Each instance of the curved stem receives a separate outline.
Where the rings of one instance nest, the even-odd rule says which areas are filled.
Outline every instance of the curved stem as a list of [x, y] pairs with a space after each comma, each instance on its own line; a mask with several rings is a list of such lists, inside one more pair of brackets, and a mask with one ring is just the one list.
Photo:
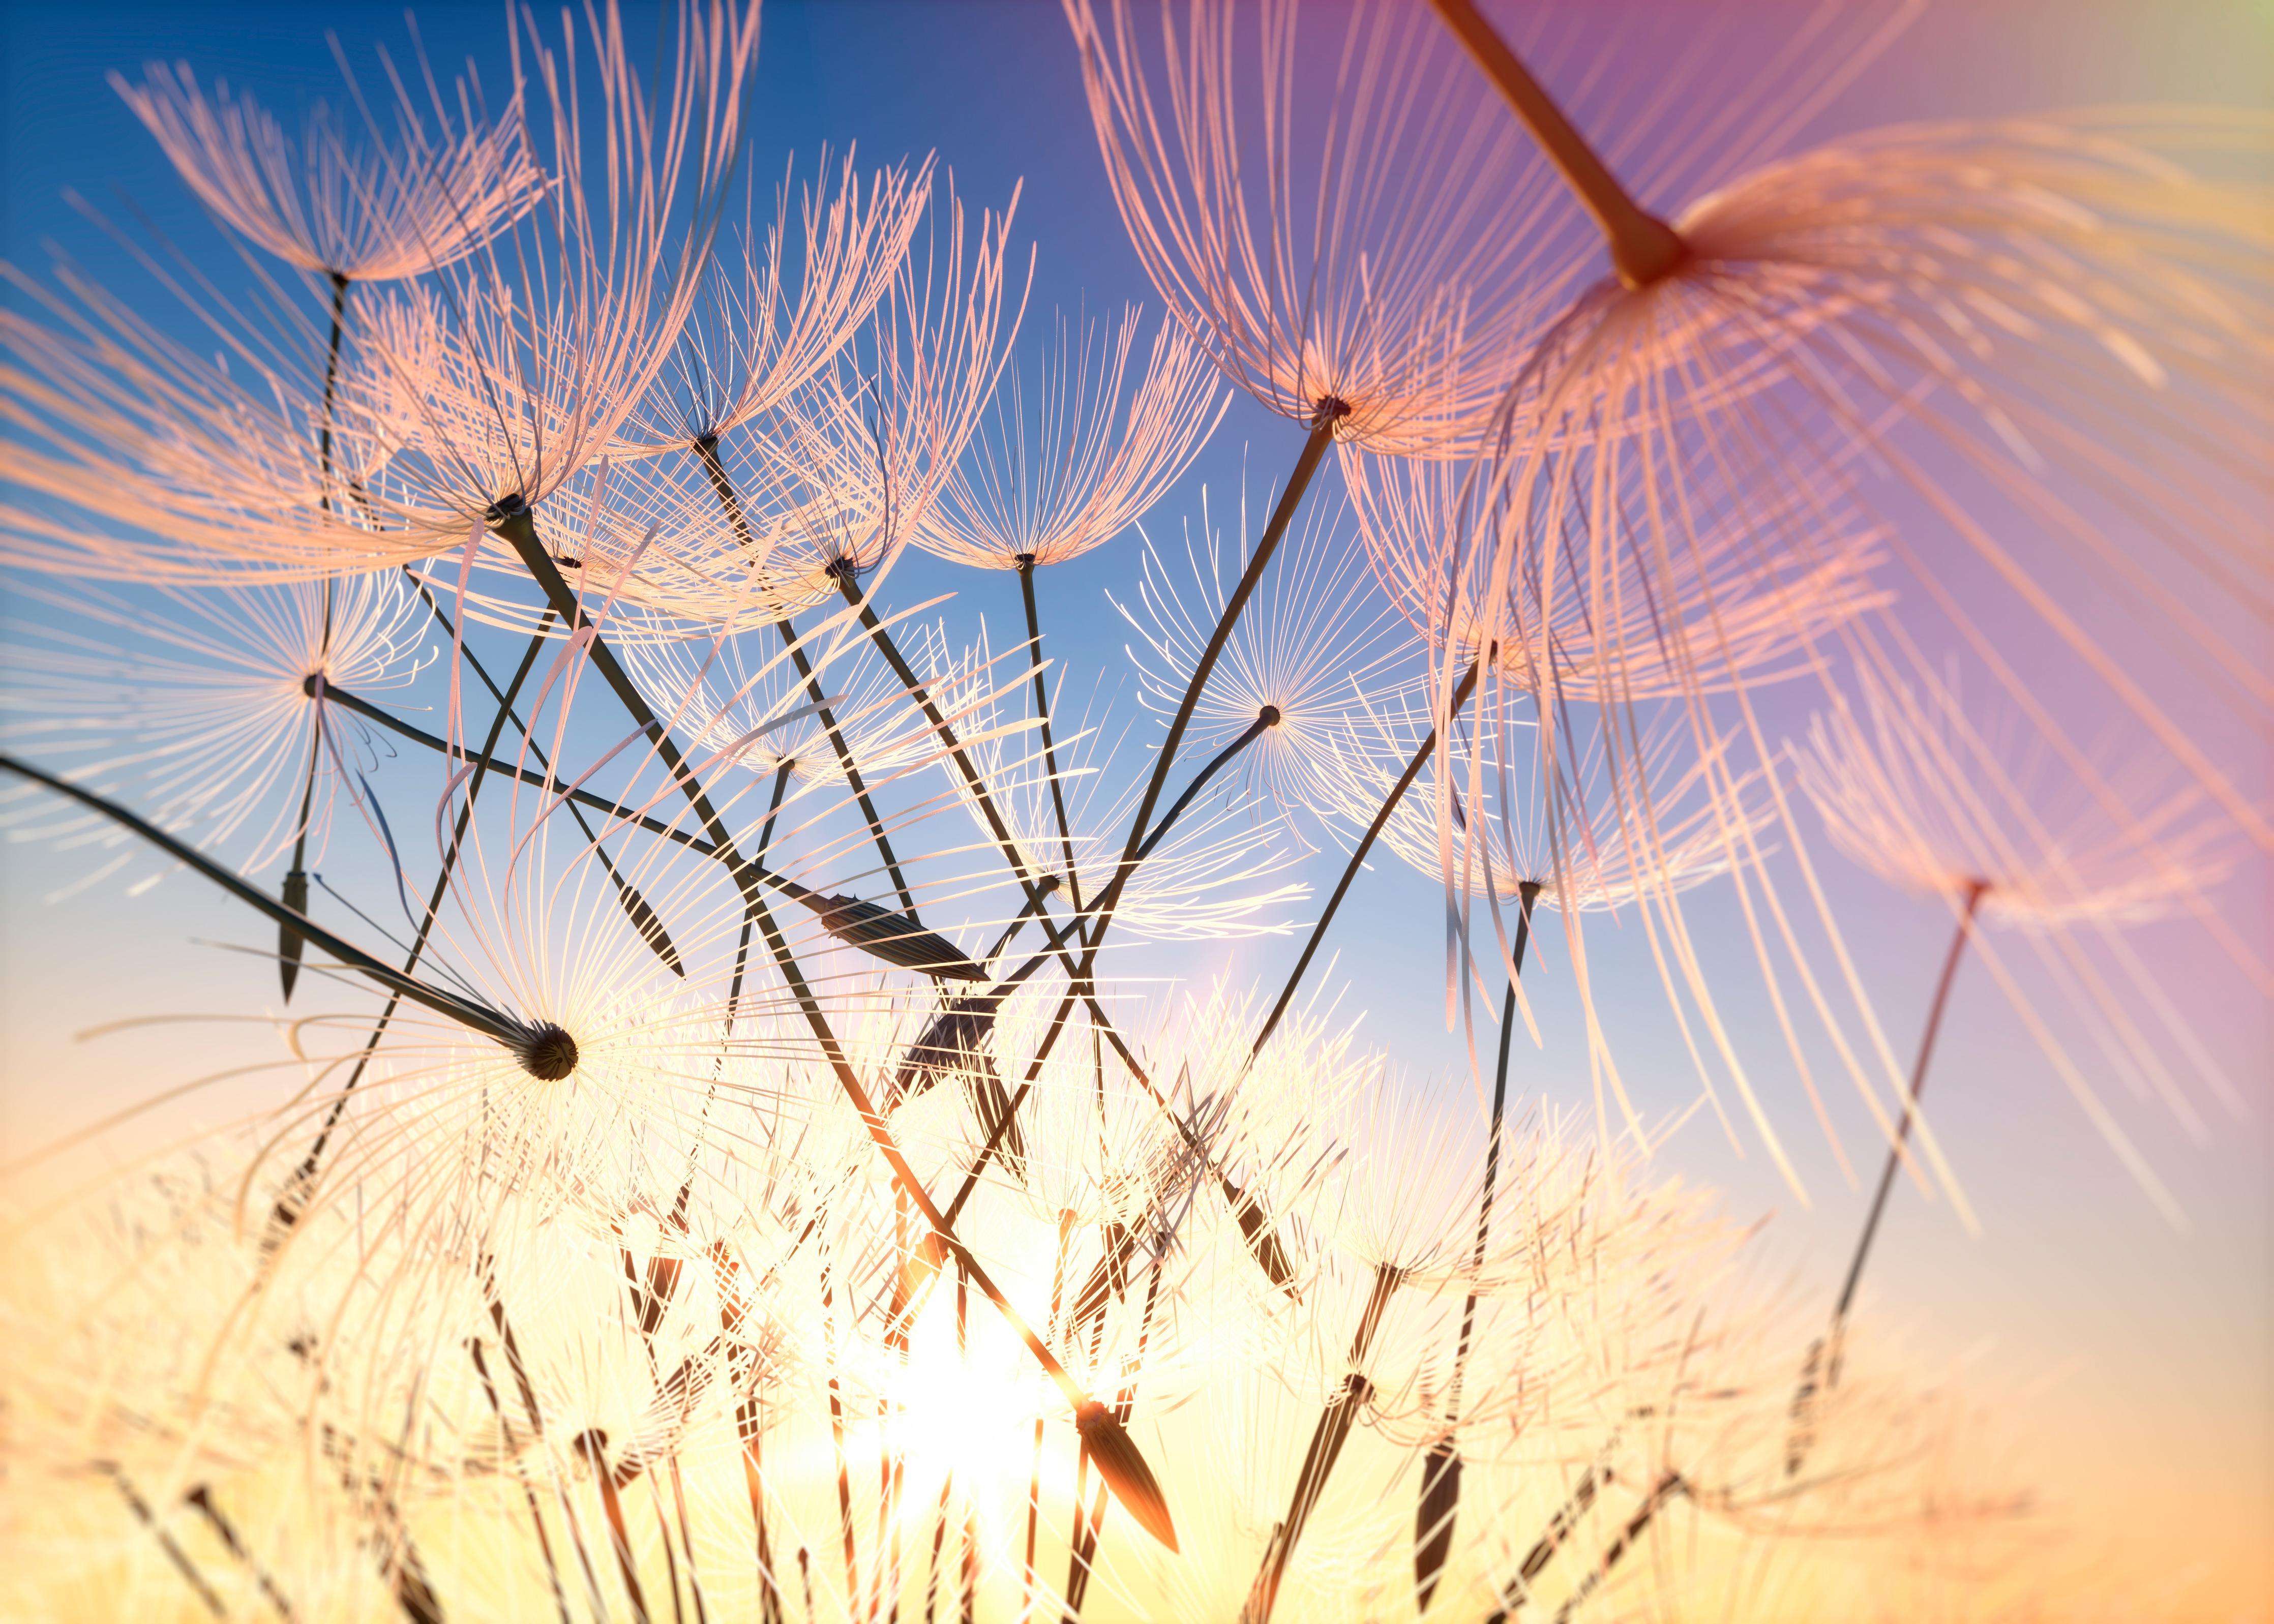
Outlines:
[[[1416, 1583], [1419, 1608], [1427, 1611], [1443, 1571], [1458, 1506], [1462, 1470], [1454, 1426], [1458, 1423], [1466, 1360], [1472, 1347], [1479, 1297], [1473, 1284], [1465, 1301], [1446, 1402], [1447, 1432], [1426, 1454], [1416, 1530]], [[1517, 982], [1512, 974], [1503, 1000], [1489, 1136], [1471, 1271], [1480, 1273], [1487, 1250], [1491, 1215], [1495, 1197], [1513, 1031], [1517, 1013]], [[1541, 886], [1528, 880], [1519, 884], [1519, 920], [1510, 957], [1516, 975], [1521, 974], [1532, 907]]]
[[[617, 695], [634, 723], [642, 726], [722, 856], [732, 861], [749, 906], [844, 1094], [899, 1183], [940, 1239], [963, 1259], [971, 1277], [1073, 1408], [1087, 1437], [1103, 1412], [1044, 1344], [939, 1213], [852, 1066], [753, 881], [756, 867], [741, 857], [702, 786], [596, 628], [585, 646], [587, 656]], [[525, 502], [499, 503], [492, 526], [509, 542], [572, 630], [590, 625], [579, 603], [539, 540]], [[1176, 1542], [1164, 1500], [1135, 1448], [1123, 1434], [1092, 1440], [1115, 1449], [1116, 1489], [1147, 1530], [1173, 1549]]]
[[1198, 796], [1218, 771], [1265, 732], [1281, 720], [1281, 713], [1276, 706], [1262, 706], [1256, 718], [1239, 736], [1211, 760], [1167, 812], [1137, 852], [1137, 861], [1142, 862], [1170, 832], [1179, 815]]
[[847, 601], [857, 609], [865, 630], [947, 748], [965, 784], [976, 801], [995, 840], [1031, 901], [1038, 893], [1035, 881], [983, 778], [977, 773], [953, 728], [900, 650], [887, 628], [847, 571], [838, 575], [839, 586]]
[[[1126, 1067], [1202, 1163], [1217, 1179], [1239, 1216], [1251, 1248], [1275, 1283], [1291, 1290], [1292, 1273], [1276, 1240], [1263, 1225], [1261, 1209], [1222, 1171], [1150, 1079], [1097, 1001], [1089, 978], [1100, 937], [1093, 937], [1084, 944], [1084, 958], [1077, 964], [1064, 936], [1050, 925], [1045, 915], [1044, 927], [1050, 936], [1051, 944], [1068, 974], [1070, 984], [1084, 1000], [1093, 1022], [1101, 1029]], [[1027, 894], [1029, 910], [1039, 910], [1045, 887], [1028, 869], [983, 782], [975, 771], [951, 726], [897, 648], [888, 631], [847, 575], [840, 577], [841, 591], [857, 608], [872, 638], [946, 745], [986, 818], [1005, 856]], [[1129, 876], [1150, 849], [1149, 842], [1139, 847], [1133, 828], [1132, 848], [1100, 903], [1099, 935], [1102, 938], [1103, 921]], [[1212, 649], [1219, 649], [1230, 628], [1231, 620], [1259, 572], [1253, 564], [1232, 607], [1228, 609]], [[1266, 538], [1273, 547], [1293, 509], [1284, 500]], [[1214, 656], [1212, 652], [1193, 679], [1194, 685], [1188, 692], [1185, 720]], [[1241, 745], [1277, 719], [1267, 708]], [[1223, 753], [1203, 773], [1188, 798], [1239, 747]], [[1023, 1087], [1005, 1112], [1000, 1124], [1006, 1132], [1026, 1091]], [[968, 1177], [974, 1178], [998, 1139], [991, 1139]], [[1322, 445], [1327, 428], [1314, 432], [1314, 445]], [[1081, 922], [1078, 914], [1072, 929], [1078, 934]], [[1169, 820], [1164, 819], [1159, 832], [1165, 833]], [[1299, 470], [1306, 483], [1309, 472]], [[1266, 550], [1259, 548], [1259, 563]]]
[[[510, 778], [531, 786], [553, 788], [567, 800], [681, 845], [704, 856], [720, 856], [719, 849], [701, 838], [633, 811], [590, 791], [565, 787], [558, 772], [518, 765], [487, 753], [469, 752], [419, 728], [346, 690], [326, 686], [322, 699], [358, 715], [404, 740], [474, 765], [481, 771]], [[769, 883], [779, 879], [753, 861], [746, 865]]]
[[[1490, 1222], [1495, 1200], [1503, 1127], [1512, 1036], [1517, 1011], [1516, 979], [1511, 976], [1504, 999], [1485, 1173], [1481, 1189], [1479, 1222], [1472, 1263], [1472, 1271], [1481, 1268], [1487, 1248]], [[1479, 1295], [1472, 1291], [1466, 1295], [1449, 1397], [1449, 1415], [1457, 1412], [1464, 1366], [1472, 1343]], [[1533, 906], [1541, 887], [1538, 882], [1526, 880], [1519, 884], [1519, 920], [1512, 948], [1512, 966], [1518, 976], [1522, 973]]]
[[1377, 1333], [1389, 1300], [1402, 1278], [1397, 1267], [1385, 1264], [1377, 1267], [1374, 1285], [1363, 1310], [1348, 1356], [1351, 1371], [1320, 1414], [1285, 1518], [1275, 1530], [1241, 1616], [1241, 1624], [1269, 1624], [1288, 1563], [1338, 1459], [1360, 1406], [1372, 1394], [1372, 1383], [1355, 1368], [1364, 1360]]
[[1225, 643], [1281, 542], [1332, 440], [1333, 425], [1350, 411], [1346, 403], [1330, 397], [1319, 402], [1306, 443], [1240, 579], [1227, 602], [1195, 667], [1162, 745], [1113, 879], [1092, 910], [1096, 918], [1089, 931], [1085, 972], [1095, 957], [1113, 906], [1136, 863], [1150, 819], [1200, 697]]
[[1472, 0], [1430, 0], [1441, 19], [1497, 86], [1530, 133], [1601, 229], [1620, 280], [1631, 289], [1648, 286], [1679, 267], [1688, 252], [1679, 236], [1667, 224], [1641, 208], [1481, 14]]
[[[323, 388], [319, 445], [320, 508], [332, 511], [331, 485], [334, 410], [345, 299], [350, 279], [344, 273], [331, 272], [332, 297], [327, 365]], [[291, 864], [285, 880], [285, 899], [296, 907], [305, 909], [306, 899], [305, 854], [315, 785], [321, 757], [321, 712], [313, 714], [310, 755]], [[278, 960], [282, 997], [288, 1004], [296, 987], [304, 939], [288, 927], [280, 927]], [[323, 580], [322, 623], [320, 643], [320, 665], [328, 652], [333, 618], [334, 583], [328, 575]]]
[[278, 923], [290, 926], [312, 944], [373, 981], [517, 1051], [529, 1039], [529, 1029], [519, 1020], [457, 995], [433, 988], [401, 972], [320, 927], [218, 865], [200, 853], [122, 807], [11, 756], [0, 755], [0, 771], [12, 771], [105, 815]]
[[907, 914], [913, 920], [919, 918], [913, 893], [890, 842], [886, 831], [832, 708], [825, 703], [823, 691], [789, 618], [777, 623], [778, 630], [789, 651], [832, 748], [840, 767], [866, 822], [874, 845]]
[[555, 612], [572, 632], [591, 628], [593, 633], [585, 645], [586, 656], [636, 724], [647, 733], [653, 748], [719, 852], [740, 862], [730, 836], [704, 788], [647, 702], [585, 613], [576, 591], [569, 588], [537, 535], [533, 516], [526, 504], [516, 498], [498, 503], [489, 522], [493, 530], [512, 545]]
[[[1378, 837], [1406, 793], [1435, 749], [1438, 733], [1434, 727], [1419, 747], [1357, 846], [1283, 990], [1254, 1042], [1243, 1070], [1252, 1066], [1288, 1008], [1343, 900]], [[1449, 708], [1447, 723], [1457, 718], [1473, 690], [1480, 670], [1473, 662], [1456, 689]]]

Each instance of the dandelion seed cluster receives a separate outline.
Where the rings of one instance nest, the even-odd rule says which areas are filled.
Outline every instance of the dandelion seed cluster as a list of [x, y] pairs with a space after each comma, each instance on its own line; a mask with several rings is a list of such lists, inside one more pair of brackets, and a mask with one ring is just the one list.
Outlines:
[[[1065, 0], [1109, 190], [1166, 311], [1039, 315], [1016, 194], [970, 206], [938, 163], [754, 151], [755, 0], [674, 0], [651, 54], [610, 4], [509, 19], [502, 60], [444, 86], [425, 58], [292, 137], [250, 97], [170, 64], [112, 83], [254, 276], [234, 302], [160, 245], [136, 251], [177, 307], [133, 304], [62, 261], [0, 320], [0, 552], [33, 612], [9, 635], [0, 827], [52, 849], [74, 892], [185, 864], [275, 929], [285, 1060], [251, 1119], [137, 1156], [8, 1223], [0, 1593], [24, 1616], [620, 1619], [2004, 1618], [2067, 1581], [1983, 1415], [1848, 1320], [1898, 1164], [1964, 1204], [1921, 1096], [1950, 984], [1970, 949], [2144, 1189], [2172, 1204], [2097, 1080], [2148, 1085], [2188, 1127], [2243, 1107], [2122, 933], [2152, 917], [2196, 918], [2262, 989], [2274, 981], [2208, 900], [2268, 825], [2174, 703], [2097, 638], [2072, 589], [2113, 583], [2219, 704], [2263, 720], [2265, 673], [2187, 606], [2187, 572], [2263, 608], [2270, 583], [2246, 516], [2263, 492], [2273, 242], [2255, 195], [2187, 170], [2191, 151], [2265, 152], [2263, 120], [2150, 115], [1910, 126], [1796, 152], [1789, 137], [1905, 19], [1871, 6], [1788, 43], [1748, 93], [1634, 116], [1660, 147], [1599, 157], [1585, 126], [1623, 105], [1617, 43], [1553, 19], [1504, 35], [1475, 6]], [[1709, 1114], [1802, 1186], [1789, 1143], [1836, 1073], [1886, 1132], [1887, 1170], [1831, 1324], [1751, 1280], [1747, 1235], [1651, 1159], [1671, 1126], [1636, 1104], [1589, 933], [1638, 922]], [[1321, 989], [1336, 911], [1376, 852], [1445, 923], [1445, 1009], [1475, 1075], [1419, 1079]], [[1949, 904], [1958, 929], [1916, 1062], [1894, 1052], [1819, 853]], [[1201, 500], [1178, 547], [1147, 529], [1241, 393], [1306, 431], [1293, 471], [1257, 502]], [[1139, 532], [1126, 668], [1048, 636], [1049, 569]], [[1575, 989], [1593, 1099], [1510, 1098], [1511, 1053], [1543, 976]], [[1214, 972], [1166, 991], [1133, 960], [1269, 935], [1304, 941], [1284, 988]], [[911, 542], [1004, 598], [975, 640], [888, 590]], [[2123, 760], [2079, 744], [2039, 693], [2082, 679], [2135, 726]], [[1969, 598], [1986, 578], [2041, 632], [2042, 670]], [[1740, 967], [1775, 1012], [1765, 1043], [1721, 1012]], [[1706, 895], [1733, 909], [1740, 944], [1700, 940]], [[2185, 511], [2143, 500], [2178, 469], [2193, 478]]]

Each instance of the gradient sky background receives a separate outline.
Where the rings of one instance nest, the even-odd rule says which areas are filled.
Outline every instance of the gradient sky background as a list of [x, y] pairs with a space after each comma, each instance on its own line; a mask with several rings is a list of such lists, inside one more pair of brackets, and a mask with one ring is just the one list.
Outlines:
[[[2119, 1115], [2186, 1207], [2192, 1228], [2175, 1233], [2127, 1180], [1977, 966], [1962, 978], [1938, 1054], [1934, 1120], [1982, 1218], [1980, 1235], [1901, 1189], [1865, 1290], [1867, 1309], [1928, 1367], [1954, 1370], [2014, 1409], [2051, 1498], [2071, 1506], [2089, 1538], [2124, 1537], [2119, 1572], [2184, 1581], [2190, 1618], [2274, 1616], [2274, 1100], [2270, 1014], [2197, 933], [2166, 925], [2135, 937], [2257, 1109], [2196, 1146], [2154, 1107], [2120, 1098]], [[1153, 299], [1104, 185], [1065, 24], [1052, 3], [768, 0], [752, 157], [761, 172], [855, 140], [869, 163], [936, 150], [968, 199], [996, 203], [1023, 178], [1019, 235], [1039, 244], [1033, 312]], [[41, 898], [68, 867], [35, 848], [0, 851], [0, 1159], [9, 1160], [135, 1098], [275, 1048], [265, 1027], [149, 1027], [81, 1043], [72, 1034], [126, 1015], [266, 1010], [275, 991], [267, 965], [204, 944], [260, 940], [241, 913], [183, 877], [129, 898], [116, 883], [56, 906]], [[120, 195], [193, 251], [210, 254], [214, 234], [102, 75], [176, 56], [250, 90], [285, 116], [338, 84], [324, 32], [334, 29], [362, 69], [370, 41], [403, 46], [399, 8], [385, 4], [148, 5], [117, 0], [98, 6], [6, 4], [0, 11], [0, 258], [39, 272], [49, 238], [126, 286], [121, 258], [61, 198], [68, 186], [117, 213]], [[2265, 4], [1998, 4], [1933, 9], [1821, 117], [1804, 139], [1899, 120], [2154, 101], [2265, 105], [2274, 52]], [[1470, 1087], [1457, 1039], [1442, 1030], [1442, 915], [1426, 879], [1381, 865], [1352, 893], [1332, 986], [1419, 1085]], [[1665, 1170], [1720, 1188], [1736, 1214], [1776, 1214], [1757, 1254], [1759, 1278], [1828, 1296], [1865, 1199], [1844, 1184], [1789, 1079], [1769, 1082], [1815, 1204], [1803, 1212], [1751, 1140], [1740, 1154], [1701, 1116], [1667, 1147]], [[1909, 1054], [1949, 928], [1939, 904], [1897, 896], [1832, 857], [1826, 863], [1897, 1051]], [[1208, 484], [1218, 521], [1233, 513], [1245, 464], [1255, 513], [1299, 444], [1299, 431], [1240, 397], [1195, 470], [1147, 522], [1156, 540], [1172, 542]], [[1103, 593], [1133, 586], [1133, 536], [1043, 575], [1046, 630], [1099, 658], [1127, 639]], [[1548, 1047], [1517, 1060], [1530, 1097], [1578, 1106], [1589, 1099], [1585, 1060], [1552, 973], [1540, 989]], [[1692, 1091], [1664, 1019], [1633, 998], [1621, 1056], [1645, 1109], [1670, 1114]], [[899, 603], [959, 590], [952, 614], [1005, 624], [1017, 611], [1008, 576], [970, 576], [913, 556], [893, 579]], [[442, 71], [471, 52], [502, 79], [499, 7], [420, 6], [419, 30]], [[2242, 869], [2225, 893], [2227, 914], [2266, 953], [2269, 879], [2261, 863]], [[1292, 949], [1270, 943], [1201, 954], [1195, 983], [1221, 966], [1275, 986]], [[2267, 740], [2240, 730], [2213, 738], [2252, 793], [2267, 794]], [[1728, 48], [1767, 47], [1794, 9], [1742, 7]], [[1608, 943], [1597, 973], [1656, 989], [1639, 941]], [[1833, 1114], [1860, 1161], [1876, 1166], [1862, 1109], [1834, 1088]], [[174, 1126], [226, 1119], [233, 1095], [209, 1090]], [[1678, 38], [1699, 8], [1667, 4], [1645, 35]]]

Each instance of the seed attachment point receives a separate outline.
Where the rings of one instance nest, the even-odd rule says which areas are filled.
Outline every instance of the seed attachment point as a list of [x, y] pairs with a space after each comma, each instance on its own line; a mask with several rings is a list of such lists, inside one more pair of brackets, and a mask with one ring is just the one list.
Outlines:
[[524, 1070], [539, 1080], [554, 1081], [564, 1079], [575, 1071], [579, 1060], [579, 1049], [574, 1039], [561, 1026], [546, 1021], [533, 1026], [515, 1052]]

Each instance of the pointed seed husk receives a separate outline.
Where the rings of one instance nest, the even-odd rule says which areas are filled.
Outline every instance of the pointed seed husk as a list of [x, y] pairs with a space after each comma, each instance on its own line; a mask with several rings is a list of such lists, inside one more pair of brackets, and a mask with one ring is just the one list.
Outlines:
[[809, 894], [799, 898], [819, 916], [824, 928], [839, 939], [900, 966], [944, 979], [986, 981], [989, 974], [944, 937], [924, 929], [903, 914], [852, 897]]
[[1075, 1423], [1083, 1442], [1104, 1481], [1142, 1529], [1173, 1553], [1180, 1549], [1165, 1498], [1155, 1477], [1120, 1421], [1104, 1405], [1093, 1400], [1079, 1409]]
[[1464, 1462], [1452, 1440], [1447, 1437], [1432, 1445], [1425, 1455], [1416, 1525], [1415, 1564], [1417, 1611], [1427, 1613], [1443, 1572], [1452, 1542]]
[[[279, 922], [278, 959], [283, 1001], [289, 1003], [295, 988], [305, 948], [305, 938], [290, 925]], [[285, 875], [282, 889], [282, 899], [285, 906], [305, 915], [310, 890], [307, 871], [295, 868]]]
[[681, 957], [655, 911], [634, 886], [611, 872], [621, 904], [636, 932], [669, 969], [683, 979], [686, 974]]

